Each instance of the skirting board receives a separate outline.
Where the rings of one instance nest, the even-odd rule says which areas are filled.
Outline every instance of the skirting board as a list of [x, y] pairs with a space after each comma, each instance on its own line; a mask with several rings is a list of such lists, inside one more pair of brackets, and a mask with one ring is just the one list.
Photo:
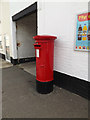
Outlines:
[[36, 61], [36, 58], [34, 57], [26, 58], [22, 58], [18, 60], [19, 59], [13, 59], [11, 56], [11, 62], [13, 65], [17, 65], [17, 64], [29, 62]]
[[65, 89], [71, 92], [79, 95], [85, 98], [90, 100], [90, 93], [89, 95], [90, 91], [90, 82], [84, 80], [74, 77], [68, 75], [55, 71], [54, 72], [54, 83], [55, 85]]

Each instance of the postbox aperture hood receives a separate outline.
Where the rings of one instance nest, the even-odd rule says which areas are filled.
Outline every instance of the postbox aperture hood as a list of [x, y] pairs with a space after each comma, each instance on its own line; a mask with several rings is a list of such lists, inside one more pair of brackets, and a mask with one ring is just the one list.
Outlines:
[[33, 39], [38, 40], [54, 40], [58, 38], [54, 36], [45, 35], [44, 36], [42, 35], [38, 35], [34, 37], [33, 38]]

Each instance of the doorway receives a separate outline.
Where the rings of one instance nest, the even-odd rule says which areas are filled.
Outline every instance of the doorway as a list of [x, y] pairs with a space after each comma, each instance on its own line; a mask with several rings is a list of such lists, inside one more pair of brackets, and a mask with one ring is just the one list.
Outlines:
[[33, 43], [34, 45], [35, 41], [32, 37], [37, 35], [36, 30], [36, 13], [34, 13], [32, 14], [27, 16], [17, 21], [16, 22], [16, 32], [17, 48], [17, 55], [18, 59], [19, 67], [25, 69], [23, 70], [34, 75], [36, 75], [36, 68], [35, 55], [35, 51]]
[[32, 14], [27, 16], [17, 21], [16, 22], [16, 35], [17, 49], [17, 53], [18, 61], [19, 63], [26, 62], [30, 60], [35, 60], [35, 50], [33, 45], [35, 42], [33, 38], [34, 35], [35, 37], [37, 33], [36, 32], [36, 13], [34, 13]]
[[22, 68], [26, 71], [34, 75], [36, 74], [36, 64], [35, 51], [34, 46], [35, 40], [32, 38], [37, 35], [37, 2], [35, 2], [35, 3], [23, 10], [18, 13], [12, 17], [12, 19], [16, 24], [16, 37], [17, 53], [17, 57], [19, 65], [18, 66]]
[[17, 49], [17, 55], [18, 61], [19, 63], [33, 61], [35, 60], [35, 50], [33, 44], [35, 43], [35, 39], [34, 41], [33, 36], [36, 36], [37, 35], [36, 30], [37, 29], [36, 26], [36, 13], [32, 13], [34, 14], [31, 14], [27, 16], [26, 16], [23, 18], [17, 21], [16, 22], [16, 35]]
[[32, 37], [37, 35], [37, 2], [35, 2], [35, 3], [26, 8], [13, 16], [12, 15], [12, 19], [16, 24], [16, 39], [17, 51], [17, 55], [18, 63], [28, 62], [31, 61], [35, 61], [35, 50], [33, 45], [35, 41]]

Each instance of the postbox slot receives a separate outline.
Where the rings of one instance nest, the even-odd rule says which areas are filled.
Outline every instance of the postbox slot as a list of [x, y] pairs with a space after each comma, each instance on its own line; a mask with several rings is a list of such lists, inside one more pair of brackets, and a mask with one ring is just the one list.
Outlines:
[[36, 49], [40, 49], [41, 48], [41, 44], [34, 44], [34, 48]]
[[41, 45], [33, 45], [36, 47], [41, 47]]

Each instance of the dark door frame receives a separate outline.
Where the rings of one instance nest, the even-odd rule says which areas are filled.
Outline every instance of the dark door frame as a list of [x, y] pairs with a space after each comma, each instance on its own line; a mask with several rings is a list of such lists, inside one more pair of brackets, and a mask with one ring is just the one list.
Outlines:
[[[36, 27], [37, 29], [38, 28], [37, 25], [37, 2], [35, 2], [35, 3], [24, 9], [13, 16], [12, 15], [12, 20], [15, 21], [16, 21], [24, 17], [36, 12]], [[39, 30], [36, 29], [36, 35], [37, 35], [37, 31]]]

